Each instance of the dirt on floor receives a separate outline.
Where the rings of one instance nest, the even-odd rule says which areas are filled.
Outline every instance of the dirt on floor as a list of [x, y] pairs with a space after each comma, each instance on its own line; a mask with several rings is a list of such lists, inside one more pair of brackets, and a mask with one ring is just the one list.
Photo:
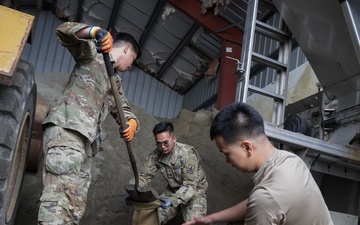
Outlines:
[[[178, 141], [194, 146], [202, 159], [201, 163], [207, 175], [209, 186], [207, 195], [208, 205], [208, 213], [215, 212], [233, 205], [247, 197], [251, 189], [250, 174], [245, 174], [226, 164], [224, 156], [217, 150], [215, 143], [209, 139], [209, 127], [215, 112], [201, 110], [197, 112], [182, 110], [176, 118], [169, 119], [153, 117], [140, 107], [132, 104], [132, 110], [138, 117], [141, 123], [141, 128], [131, 143], [136, 159], [137, 165], [140, 170], [145, 157], [156, 147], [152, 133], [152, 127], [160, 121], [167, 120], [173, 121]], [[127, 193], [124, 187], [134, 177], [125, 143], [119, 136], [117, 126], [112, 117], [108, 116], [103, 127], [104, 132], [103, 143], [105, 150], [97, 154], [94, 160], [92, 171], [92, 181], [89, 191], [87, 208], [80, 225], [132, 225], [133, 208], [126, 205], [124, 199]], [[21, 194], [21, 199], [15, 225], [36, 225], [39, 203], [42, 187], [41, 176], [41, 163], [38, 172], [27, 172]], [[48, 74], [36, 74], [36, 80], [38, 88], [38, 95], [47, 102], [50, 106], [54, 104], [66, 84], [69, 74], [55, 73]], [[151, 184], [155, 190], [161, 193], [166, 184], [159, 173]], [[183, 223], [181, 214], [167, 224], [176, 225]]]

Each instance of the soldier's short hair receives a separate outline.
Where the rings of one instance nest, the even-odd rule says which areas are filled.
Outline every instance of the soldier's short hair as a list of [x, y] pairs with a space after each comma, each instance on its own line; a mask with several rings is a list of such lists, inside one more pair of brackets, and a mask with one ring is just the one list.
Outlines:
[[226, 106], [216, 115], [212, 123], [210, 130], [210, 137], [212, 141], [217, 137], [222, 136], [226, 144], [232, 144], [239, 140], [247, 138], [255, 137], [265, 135], [264, 126], [264, 122], [262, 117], [259, 112], [249, 105], [242, 103], [237, 102]]
[[131, 34], [124, 32], [118, 32], [112, 35], [113, 39], [114, 44], [115, 44], [122, 41], [126, 43], [128, 43], [132, 46], [132, 50], [137, 53], [137, 58], [138, 60], [141, 56], [141, 52], [139, 44], [136, 40]]
[[164, 121], [159, 123], [154, 126], [153, 131], [154, 136], [160, 133], [166, 132], [170, 132], [168, 133], [172, 134], [174, 133], [174, 128], [173, 124], [169, 121]]

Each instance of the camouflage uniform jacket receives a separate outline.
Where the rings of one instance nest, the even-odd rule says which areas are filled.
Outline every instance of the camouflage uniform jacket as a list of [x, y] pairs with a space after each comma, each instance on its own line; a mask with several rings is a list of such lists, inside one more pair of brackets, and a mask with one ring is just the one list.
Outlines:
[[159, 169], [164, 178], [167, 182], [169, 187], [173, 188], [174, 194], [169, 198], [175, 208], [180, 204], [185, 204], [197, 193], [206, 193], [208, 185], [205, 173], [199, 162], [200, 158], [196, 150], [192, 146], [176, 142], [172, 153], [165, 155], [161, 153], [158, 149], [155, 149], [148, 157], [145, 164], [144, 172], [139, 175], [140, 183], [141, 185], [146, 184], [152, 180]]
[[[100, 137], [101, 126], [109, 111], [119, 125], [115, 101], [112, 92], [110, 82], [102, 54], [97, 53], [94, 39], [80, 39], [74, 34], [81, 29], [88, 27], [88, 25], [74, 22], [66, 22], [58, 27], [56, 31], [59, 40], [62, 45], [67, 48], [72, 55], [76, 63], [64, 91], [62, 96], [58, 100], [55, 106], [51, 109], [50, 113], [43, 123], [43, 125], [51, 123], [64, 128], [74, 130], [79, 132], [87, 138], [90, 142], [99, 141]], [[121, 78], [116, 75], [116, 81], [121, 98], [122, 106], [127, 119], [133, 118], [137, 121], [139, 130], [140, 124], [137, 118], [131, 111], [129, 103], [124, 94], [121, 84]], [[109, 54], [112, 61], [111, 53]]]

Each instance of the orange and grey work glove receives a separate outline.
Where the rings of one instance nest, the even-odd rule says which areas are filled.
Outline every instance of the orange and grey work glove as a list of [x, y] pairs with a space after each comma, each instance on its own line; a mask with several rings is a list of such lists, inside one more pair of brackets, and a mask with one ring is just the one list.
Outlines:
[[91, 37], [96, 39], [96, 44], [97, 48], [96, 48], [98, 53], [109, 53], [113, 45], [113, 39], [111, 34], [107, 31], [97, 26], [92, 26], [89, 31], [90, 38]]
[[121, 136], [125, 141], [131, 141], [135, 134], [137, 127], [137, 123], [135, 119], [131, 119], [125, 124], [127, 124], [127, 128], [125, 130], [119, 129]]

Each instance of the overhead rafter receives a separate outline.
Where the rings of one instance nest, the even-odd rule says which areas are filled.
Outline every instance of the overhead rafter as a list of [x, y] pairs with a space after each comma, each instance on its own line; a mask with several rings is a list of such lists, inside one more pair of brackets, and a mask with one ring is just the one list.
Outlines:
[[81, 18], [81, 9], [83, 4], [83, 0], [78, 0], [77, 10], [76, 15], [76, 21], [80, 22]]
[[[211, 57], [210, 59], [206, 54], [206, 53], [202, 52], [202, 50], [201, 50], [191, 42], [189, 42], [188, 47], [194, 52], [195, 52], [202, 57], [209, 61], [211, 61]], [[194, 81], [191, 86], [189, 86], [180, 92], [181, 95], [183, 95], [187, 92], [202, 79], [205, 77], [203, 76], [198, 76]]]
[[[242, 43], [243, 32], [237, 28], [233, 26], [229, 21], [220, 16], [216, 16], [210, 13], [207, 13], [203, 15], [201, 13], [201, 1], [197, 0], [165, 0], [169, 3], [200, 24], [200, 25], [214, 33], [217, 37], [223, 40], [227, 40], [241, 45]], [[227, 30], [223, 30], [226, 26]], [[219, 30], [222, 32], [215, 32]]]
[[142, 46], [148, 36], [149, 35], [152, 28], [155, 22], [163, 8], [166, 2], [165, 0], [158, 0], [158, 1], [149, 19], [141, 36], [139, 40], [140, 47], [141, 46]]
[[113, 24], [114, 26], [115, 17], [117, 16], [117, 12], [119, 12], [119, 9], [121, 1], [114, 1], [114, 4], [112, 8], [111, 15], [109, 19], [108, 26], [107, 25], [107, 30], [109, 31], [114, 27]]
[[199, 29], [200, 25], [195, 22], [189, 30], [185, 36], [177, 46], [175, 49], [166, 61], [161, 67], [156, 76], [157, 79], [161, 80], [162, 77], [167, 68], [171, 65], [176, 58], [183, 49], [185, 45], [187, 45], [197, 30]]

